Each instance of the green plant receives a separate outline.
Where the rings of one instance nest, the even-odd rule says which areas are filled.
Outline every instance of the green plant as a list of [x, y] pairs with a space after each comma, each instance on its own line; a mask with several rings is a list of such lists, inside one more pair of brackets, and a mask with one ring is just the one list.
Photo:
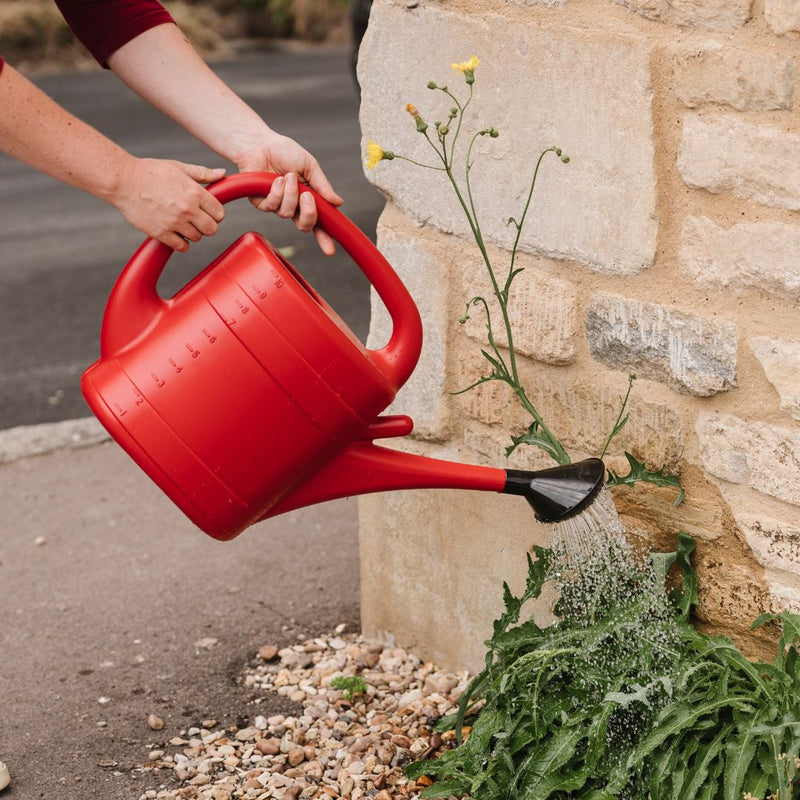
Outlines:
[[357, 695], [366, 693], [368, 688], [366, 682], [362, 676], [338, 676], [331, 679], [330, 688], [343, 691], [343, 698], [349, 702]]
[[[435, 760], [415, 763], [406, 768], [410, 778], [426, 775], [436, 781], [422, 797], [470, 796], [476, 800], [609, 800], [620, 797], [629, 800], [740, 800], [744, 797], [788, 800], [800, 785], [797, 766], [800, 743], [800, 616], [787, 614], [760, 617], [755, 626], [774, 620], [784, 626], [779, 651], [773, 663], [750, 663], [729, 640], [702, 635], [687, 620], [696, 598], [696, 577], [689, 561], [694, 542], [683, 533], [676, 554], [654, 554], [648, 564], [632, 568], [632, 560], [609, 559], [603, 602], [591, 609], [574, 599], [586, 596], [579, 576], [572, 575], [567, 583], [573, 599], [559, 602], [560, 621], [542, 629], [531, 619], [518, 623], [525, 601], [539, 596], [546, 581], [564, 569], [563, 558], [557, 551], [534, 547], [525, 591], [517, 598], [504, 586], [505, 612], [496, 622], [487, 647], [486, 666], [462, 694], [457, 715], [440, 721], [439, 729], [456, 729], [459, 746]], [[680, 585], [668, 599], [663, 581], [673, 563], [681, 570]], [[460, 734], [465, 719], [478, 702], [484, 703], [466, 740]], [[598, 569], [585, 570], [596, 581]]]
[[[485, 136], [495, 140], [501, 133], [491, 125], [472, 134], [466, 147], [462, 178], [457, 173], [456, 164], [460, 156], [457, 144], [464, 131], [463, 124], [466, 112], [473, 101], [475, 74], [480, 62], [474, 55], [468, 61], [451, 65], [454, 69], [463, 74], [467, 88], [467, 98], [461, 99], [445, 85], [430, 81], [426, 88], [442, 93], [448, 99], [449, 111], [443, 121], [435, 121], [432, 128], [414, 105], [409, 103], [405, 109], [413, 118], [416, 129], [427, 141], [437, 158], [433, 164], [422, 163], [391, 150], [384, 150], [373, 138], [367, 141], [367, 168], [374, 169], [381, 161], [404, 160], [418, 166], [444, 173], [464, 214], [485, 266], [492, 290], [492, 302], [479, 294], [468, 301], [460, 322], [465, 324], [474, 308], [483, 311], [486, 324], [488, 347], [480, 350], [488, 367], [486, 373], [456, 394], [467, 392], [487, 382], [500, 382], [508, 386], [532, 420], [525, 432], [511, 436], [511, 444], [505, 452], [510, 456], [521, 444], [534, 446], [546, 452], [559, 464], [568, 464], [571, 458], [559, 439], [532, 402], [522, 381], [509, 309], [512, 285], [524, 271], [517, 263], [522, 232], [530, 211], [536, 182], [544, 160], [549, 154], [566, 164], [571, 160], [559, 147], [552, 146], [543, 150], [535, 161], [523, 208], [517, 216], [510, 216], [507, 221], [514, 231], [514, 239], [506, 268], [498, 272], [489, 254], [475, 202], [471, 177], [474, 166], [473, 151], [477, 142]], [[609, 485], [631, 485], [638, 482], [677, 487], [679, 491], [676, 506], [684, 498], [678, 479], [661, 471], [653, 471], [626, 452], [631, 471], [624, 477], [610, 472]], [[621, 432], [628, 420], [626, 409], [635, 375], [630, 375], [627, 394], [622, 399], [620, 412], [603, 449], [604, 455], [612, 439]], [[506, 345], [499, 345], [493, 314], [499, 312]]]

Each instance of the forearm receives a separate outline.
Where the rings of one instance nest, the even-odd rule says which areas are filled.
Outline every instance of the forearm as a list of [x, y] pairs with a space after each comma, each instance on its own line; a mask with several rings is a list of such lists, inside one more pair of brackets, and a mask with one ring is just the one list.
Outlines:
[[209, 69], [176, 25], [168, 24], [150, 29], [124, 45], [108, 59], [109, 66], [125, 83], [144, 99], [170, 117], [216, 153], [239, 166], [245, 153], [275, 134], [261, 118]]
[[132, 158], [128, 153], [90, 126], [78, 119], [61, 107], [6, 63], [0, 75], [0, 150], [57, 179], [107, 200], [113, 195], [125, 170]]

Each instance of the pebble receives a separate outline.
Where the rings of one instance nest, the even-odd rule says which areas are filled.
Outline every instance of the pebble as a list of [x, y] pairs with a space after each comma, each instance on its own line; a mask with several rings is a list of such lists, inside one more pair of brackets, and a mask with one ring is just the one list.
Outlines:
[[[453, 712], [469, 678], [468, 673], [450, 674], [422, 661], [412, 653], [346, 632], [342, 625], [331, 635], [300, 640], [285, 649], [266, 644], [245, 670], [241, 680], [252, 694], [254, 709], [269, 695], [286, 697], [303, 706], [296, 714], [277, 714], [267, 717], [255, 713], [237, 727], [218, 727], [213, 717], [203, 721], [201, 728], [193, 726], [147, 755], [149, 764], [168, 767], [182, 788], [142, 794], [139, 800], [182, 800], [189, 797], [198, 800], [260, 800], [267, 798], [290, 800], [417, 800], [426, 783], [408, 781], [402, 768], [418, 755], [435, 756], [455, 745], [454, 738], [430, 732], [436, 718]], [[357, 677], [363, 678], [368, 691], [346, 702], [329, 684], [334, 677]]]
[[9, 785], [11, 780], [9, 770], [6, 764], [0, 761], [0, 792], [4, 789]]
[[147, 723], [149, 727], [153, 730], [162, 730], [165, 726], [164, 720], [155, 714], [151, 713], [147, 719]]
[[278, 648], [273, 645], [264, 645], [259, 649], [258, 653], [258, 657], [267, 662], [271, 661], [277, 658], [278, 654]]

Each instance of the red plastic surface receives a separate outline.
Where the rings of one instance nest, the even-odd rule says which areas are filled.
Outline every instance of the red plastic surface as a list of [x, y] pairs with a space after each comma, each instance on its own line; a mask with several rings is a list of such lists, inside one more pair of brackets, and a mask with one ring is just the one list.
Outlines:
[[[135, 254], [115, 284], [103, 321], [100, 359], [85, 372], [81, 387], [91, 408], [112, 435], [156, 483], [205, 532], [218, 539], [233, 538], [354, 441], [364, 436], [416, 365], [421, 343], [419, 314], [407, 290], [374, 245], [346, 217], [317, 197], [319, 223], [353, 258], [380, 294], [393, 320], [392, 338], [382, 350], [366, 350], [329, 306], [260, 235], [244, 235], [170, 300], [159, 297], [155, 286], [172, 250], [148, 239]], [[244, 174], [225, 179], [210, 189], [222, 201], [267, 193], [275, 175]]]

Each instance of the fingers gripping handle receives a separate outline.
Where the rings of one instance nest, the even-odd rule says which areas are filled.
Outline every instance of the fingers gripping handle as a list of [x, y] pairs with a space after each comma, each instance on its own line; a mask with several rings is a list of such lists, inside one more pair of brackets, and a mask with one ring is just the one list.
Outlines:
[[[300, 185], [301, 193], [312, 192], [316, 203], [319, 227], [336, 240], [355, 262], [376, 290], [392, 318], [394, 331], [386, 347], [370, 353], [391, 382], [398, 388], [407, 380], [416, 365], [422, 344], [422, 328], [418, 311], [409, 293], [392, 268], [366, 235], [345, 216], [306, 186]], [[114, 286], [104, 315], [101, 338], [101, 356], [108, 359], [130, 345], [149, 328], [170, 305], [157, 294], [157, 282], [173, 252], [171, 248], [149, 237], [130, 259]], [[267, 173], [241, 173], [223, 179], [207, 188], [222, 204], [244, 197], [266, 195], [278, 175]]]

